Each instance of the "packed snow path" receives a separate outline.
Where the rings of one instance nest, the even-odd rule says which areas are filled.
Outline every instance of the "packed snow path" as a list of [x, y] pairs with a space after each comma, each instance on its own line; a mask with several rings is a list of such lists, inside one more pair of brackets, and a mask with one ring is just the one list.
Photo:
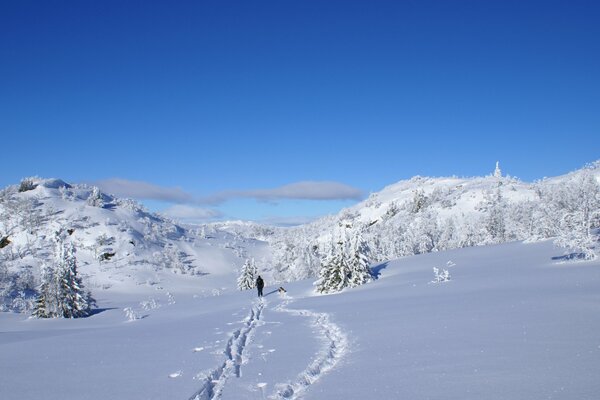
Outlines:
[[207, 400], [220, 399], [226, 382], [232, 375], [239, 378], [241, 375], [241, 368], [243, 361], [243, 353], [247, 346], [255, 330], [261, 319], [262, 312], [265, 306], [265, 302], [261, 298], [252, 308], [247, 318], [243, 327], [234, 331], [228, 340], [224, 352], [226, 357], [224, 362], [216, 368], [209, 372], [204, 379], [204, 384], [199, 391], [192, 396], [189, 400]]
[[[270, 395], [268, 399], [299, 399], [303, 395], [307, 388], [336, 366], [348, 350], [348, 338], [337, 325], [332, 322], [329, 314], [305, 310], [288, 309], [288, 305], [292, 302], [292, 298], [287, 298], [276, 307], [275, 311], [289, 314], [295, 317], [310, 318], [310, 325], [315, 331], [322, 344], [319, 351], [315, 354], [308, 366], [303, 370], [291, 381], [274, 385], [274, 393]], [[246, 358], [244, 354], [254, 334], [256, 327], [264, 323], [261, 319], [264, 309], [267, 304], [265, 300], [260, 300], [252, 308], [244, 323], [243, 327], [234, 331], [229, 338], [224, 350], [225, 359], [222, 364], [207, 373], [202, 386], [189, 400], [208, 400], [221, 399], [229, 377], [241, 377], [242, 367]]]
[[292, 300], [288, 299], [275, 308], [276, 311], [288, 313], [295, 316], [307, 317], [311, 319], [311, 325], [317, 329], [323, 341], [323, 345], [320, 351], [315, 356], [312, 362], [296, 378], [293, 382], [275, 385], [276, 393], [268, 397], [271, 399], [299, 399], [307, 388], [314, 383], [326, 373], [336, 366], [343, 357], [348, 352], [348, 338], [336, 324], [331, 322], [330, 315], [326, 313], [319, 313], [308, 310], [298, 310], [286, 308]]

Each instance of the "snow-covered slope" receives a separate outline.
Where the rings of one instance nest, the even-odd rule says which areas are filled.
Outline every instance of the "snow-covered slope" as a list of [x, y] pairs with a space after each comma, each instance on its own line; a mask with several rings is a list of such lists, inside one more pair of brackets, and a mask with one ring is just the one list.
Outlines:
[[[531, 183], [497, 173], [484, 177], [463, 178], [451, 177], [438, 178], [416, 177], [389, 186], [365, 200], [336, 214], [322, 218], [309, 224], [290, 228], [277, 228], [265, 229], [259, 225], [248, 223], [221, 223], [213, 226], [245, 236], [252, 235], [270, 243], [272, 252], [271, 267], [276, 278], [285, 281], [316, 275], [322, 258], [326, 256], [334, 241], [361, 234], [371, 251], [370, 257], [374, 263], [394, 258], [435, 251], [519, 240], [533, 241], [552, 237], [572, 228], [563, 224], [579, 206], [585, 196], [582, 191], [588, 178], [596, 184], [589, 186], [588, 194], [592, 199], [590, 203], [595, 215], [600, 215], [600, 162], [595, 162], [579, 170], [557, 177]], [[591, 227], [598, 227], [599, 219], [594, 217]]]
[[[399, 257], [450, 249], [520, 240], [534, 241], [555, 236], [572, 228], [563, 222], [577, 219], [572, 215], [578, 206], [579, 189], [586, 175], [600, 183], [600, 161], [568, 174], [534, 183], [527, 183], [498, 173], [484, 177], [466, 178], [433, 178], [417, 177], [391, 185], [356, 205], [308, 224], [291, 228], [271, 227], [250, 222], [230, 221], [187, 228], [147, 210], [133, 200], [119, 199], [84, 185], [70, 185], [58, 179], [29, 179], [0, 191], [0, 247], [0, 299], [2, 310], [26, 310], [31, 304], [38, 280], [40, 265], [52, 259], [52, 238], [57, 230], [72, 230], [71, 239], [76, 246], [80, 271], [88, 288], [95, 292], [105, 290], [133, 290], [140, 285], [158, 285], [173, 273], [184, 274], [190, 285], [197, 285], [199, 279], [222, 280], [221, 288], [235, 287], [235, 274], [247, 258], [254, 258], [262, 274], [272, 281], [287, 282], [317, 276], [321, 263], [335, 241], [361, 234], [369, 249], [371, 262], [380, 262]], [[596, 198], [593, 212], [600, 216], [600, 195], [591, 193]], [[594, 218], [592, 227], [598, 227], [598, 218]]]
[[[597, 399], [600, 392], [600, 352], [598, 308], [600, 301], [600, 263], [596, 261], [565, 263], [560, 252], [549, 242], [517, 243], [461, 249], [408, 257], [373, 267], [380, 279], [361, 287], [333, 295], [315, 296], [311, 280], [286, 285], [287, 295], [280, 296], [268, 281], [263, 302], [256, 300], [254, 291], [232, 292], [210, 297], [201, 287], [175, 286], [171, 294], [145, 284], [136, 295], [105, 292], [99, 299], [100, 311], [91, 317], [77, 320], [34, 320], [20, 314], [0, 313], [0, 398], [5, 400], [78, 398], [91, 400], [111, 398], [128, 399], [346, 399], [350, 398], [413, 399]], [[451, 281], [432, 283], [434, 267], [449, 270]]]
[[102, 291], [136, 291], [139, 286], [161, 286], [175, 274], [183, 275], [179, 280], [185, 280], [190, 285], [199, 285], [198, 281], [221, 279], [224, 284], [234, 280], [238, 269], [250, 256], [259, 259], [265, 256], [267, 248], [264, 243], [208, 227], [189, 229], [159, 215], [149, 212], [135, 201], [116, 198], [101, 192], [96, 188], [83, 185], [71, 185], [56, 179], [32, 179], [24, 189], [14, 185], [0, 192], [0, 237], [7, 243], [0, 251], [0, 288], [0, 302], [4, 309], [22, 309], [27, 307], [27, 291], [35, 288], [38, 281], [40, 265], [52, 262], [54, 248], [52, 239], [57, 231], [69, 231], [69, 240], [76, 246], [78, 265], [86, 286], [98, 297]]

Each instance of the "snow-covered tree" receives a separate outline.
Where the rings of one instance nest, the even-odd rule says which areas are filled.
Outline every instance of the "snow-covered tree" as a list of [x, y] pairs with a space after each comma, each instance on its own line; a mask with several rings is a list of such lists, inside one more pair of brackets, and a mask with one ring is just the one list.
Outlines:
[[417, 213], [421, 211], [427, 206], [428, 202], [428, 197], [427, 197], [422, 189], [419, 189], [414, 192], [412, 203], [410, 205], [410, 211], [413, 213]]
[[255, 288], [256, 284], [256, 280], [258, 275], [258, 270], [254, 259], [247, 259], [241, 269], [240, 276], [238, 277], [237, 284], [239, 290], [246, 290]]
[[95, 207], [104, 207], [104, 200], [101, 192], [99, 188], [95, 186], [93, 186], [91, 191], [87, 200], [88, 205]]
[[324, 262], [319, 273], [319, 279], [316, 283], [316, 291], [320, 293], [329, 293], [338, 292], [350, 285], [350, 267], [346, 253], [346, 241], [339, 241], [334, 245], [332, 246], [330, 254]]
[[493, 194], [488, 195], [487, 202], [487, 208], [486, 229], [489, 236], [489, 242], [494, 243], [501, 243], [505, 241], [506, 235], [505, 210], [507, 206], [499, 186], [498, 186]]
[[55, 317], [68, 318], [76, 318], [88, 316], [91, 312], [95, 302], [90, 293], [86, 291], [78, 274], [75, 253], [75, 248], [72, 243], [66, 243], [61, 235], [57, 234], [55, 238], [55, 259], [53, 264], [45, 265], [42, 270], [42, 281], [33, 315], [40, 318], [51, 318]]
[[349, 265], [350, 273], [349, 281], [348, 283], [350, 287], [355, 287], [370, 282], [372, 279], [372, 273], [369, 265], [368, 252], [368, 248], [359, 231], [351, 240], [351, 257]]
[[579, 178], [578, 180], [563, 187], [560, 197], [560, 201], [564, 208], [559, 224], [559, 232], [554, 244], [576, 252], [582, 255], [584, 259], [589, 260], [596, 258], [595, 248], [598, 244], [598, 237], [592, 230], [600, 224], [600, 185], [592, 174], [586, 173]]

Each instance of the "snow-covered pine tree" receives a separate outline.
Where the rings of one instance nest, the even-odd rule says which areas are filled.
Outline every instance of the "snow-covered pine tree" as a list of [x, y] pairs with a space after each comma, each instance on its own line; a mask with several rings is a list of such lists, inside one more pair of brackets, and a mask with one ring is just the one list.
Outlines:
[[316, 283], [316, 291], [320, 293], [329, 293], [338, 292], [349, 286], [350, 268], [346, 254], [346, 242], [340, 241], [334, 246], [332, 246], [331, 252], [327, 259], [323, 264], [319, 274], [319, 279]]
[[256, 280], [258, 275], [258, 270], [255, 263], [254, 259], [250, 259], [245, 261], [244, 265], [242, 267], [240, 274], [237, 281], [237, 285], [239, 290], [246, 290], [255, 288], [256, 284]]
[[355, 287], [370, 282], [372, 279], [372, 273], [369, 266], [368, 251], [369, 250], [359, 231], [351, 240], [351, 251], [350, 270], [349, 287]]
[[71, 242], [67, 243], [63, 242], [62, 246], [63, 250], [62, 264], [59, 269], [60, 273], [62, 298], [61, 308], [63, 318], [77, 318], [89, 316], [93, 305], [95, 305], [95, 301], [91, 296], [91, 294], [84, 289], [81, 278], [78, 274], [77, 268], [77, 264], [75, 256], [75, 247]]
[[40, 287], [40, 294], [37, 298], [35, 304], [32, 315], [37, 318], [46, 318], [48, 315], [48, 310], [46, 302], [47, 297], [42, 294], [48, 293], [48, 283], [44, 282]]
[[72, 243], [65, 243], [63, 238], [58, 232], [55, 238], [55, 258], [54, 265], [43, 267], [39, 296], [37, 300], [33, 315], [40, 318], [51, 318], [55, 317], [68, 318], [78, 318], [90, 315], [92, 308], [96, 303], [89, 292], [85, 291], [81, 279], [78, 274], [75, 253], [75, 248]]
[[39, 292], [33, 312], [33, 316], [40, 318], [49, 318], [58, 316], [59, 302], [60, 295], [56, 277], [55, 268], [53, 264], [43, 264], [41, 267], [41, 283], [38, 292]]

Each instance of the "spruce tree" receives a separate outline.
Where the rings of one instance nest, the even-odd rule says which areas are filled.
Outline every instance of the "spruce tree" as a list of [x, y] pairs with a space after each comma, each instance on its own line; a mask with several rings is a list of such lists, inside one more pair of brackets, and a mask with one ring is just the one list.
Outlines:
[[350, 271], [349, 287], [355, 287], [370, 282], [372, 279], [372, 274], [369, 265], [369, 261], [367, 256], [368, 248], [361, 235], [360, 232], [352, 239], [351, 248]]
[[38, 318], [46, 318], [48, 315], [48, 311], [46, 301], [46, 293], [48, 293], [47, 282], [44, 282], [40, 287], [40, 294], [37, 298], [32, 315]]
[[77, 268], [77, 264], [75, 256], [75, 248], [72, 243], [63, 244], [62, 264], [59, 269], [61, 296], [61, 313], [63, 318], [76, 318], [88, 316], [91, 312], [91, 308], [95, 301], [88, 292], [85, 291], [81, 279], [78, 274]]
[[316, 290], [320, 293], [329, 293], [338, 292], [349, 286], [350, 268], [345, 252], [346, 242], [338, 242], [336, 246], [332, 247], [332, 251], [328, 258], [323, 265], [319, 274], [319, 279], [316, 284]]
[[255, 288], [256, 284], [256, 280], [258, 272], [254, 259], [247, 260], [242, 267], [240, 274], [237, 281], [237, 285], [239, 290], [246, 290]]
[[43, 265], [42, 270], [42, 281], [33, 315], [39, 318], [52, 318], [56, 317], [69, 318], [76, 318], [88, 316], [95, 302], [90, 293], [86, 291], [78, 274], [74, 247], [72, 243], [66, 244], [60, 234], [55, 235], [55, 259], [53, 265]]

